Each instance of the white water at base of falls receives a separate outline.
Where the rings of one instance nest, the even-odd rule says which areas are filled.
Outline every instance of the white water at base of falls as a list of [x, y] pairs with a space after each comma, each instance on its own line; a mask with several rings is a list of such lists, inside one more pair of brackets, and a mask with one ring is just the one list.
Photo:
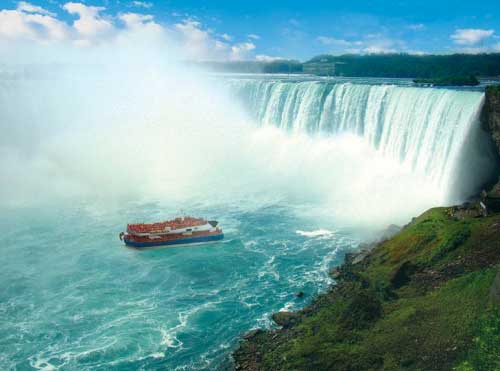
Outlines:
[[[446, 195], [444, 202], [457, 202], [471, 195], [488, 177], [494, 166], [488, 148], [470, 148], [472, 146], [481, 147], [481, 142], [485, 140], [486, 134], [481, 132], [478, 116], [483, 100], [483, 92], [450, 89], [410, 87], [406, 86], [358, 84], [348, 82], [336, 83], [321, 81], [295, 81], [264, 79], [228, 79], [227, 83], [238, 95], [250, 114], [263, 126], [275, 126], [292, 133], [307, 133], [312, 135], [331, 136], [346, 132], [358, 135], [383, 154], [398, 161], [413, 172], [424, 175], [432, 182], [440, 186]], [[457, 179], [464, 175], [467, 179]], [[465, 163], [468, 169], [462, 168]]]

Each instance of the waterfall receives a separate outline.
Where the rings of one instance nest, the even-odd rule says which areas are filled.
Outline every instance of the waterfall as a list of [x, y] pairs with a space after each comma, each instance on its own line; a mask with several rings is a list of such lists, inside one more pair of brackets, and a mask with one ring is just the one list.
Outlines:
[[241, 100], [248, 111], [260, 125], [273, 125], [293, 133], [307, 133], [313, 135], [337, 135], [341, 133], [352, 133], [362, 137], [381, 153], [395, 159], [415, 172], [424, 175], [447, 190], [450, 198], [463, 197], [475, 191], [491, 168], [490, 157], [486, 152], [475, 154], [476, 158], [466, 161], [477, 179], [457, 193], [456, 188], [462, 188], [456, 174], [465, 172], [457, 169], [458, 163], [469, 142], [477, 143], [478, 137], [482, 137], [478, 116], [484, 93], [476, 91], [385, 85], [360, 84], [348, 82], [336, 83], [321, 81], [296, 81], [261, 79], [230, 79], [226, 82]]

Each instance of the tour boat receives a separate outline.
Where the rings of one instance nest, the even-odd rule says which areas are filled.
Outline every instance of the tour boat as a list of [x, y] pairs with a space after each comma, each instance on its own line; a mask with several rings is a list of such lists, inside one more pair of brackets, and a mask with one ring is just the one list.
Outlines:
[[179, 217], [172, 220], [152, 223], [128, 224], [126, 232], [121, 232], [119, 236], [120, 240], [124, 241], [125, 245], [137, 248], [145, 248], [161, 246], [172, 246], [202, 244], [222, 240], [224, 236], [222, 229], [218, 227], [218, 222], [213, 220], [206, 220], [202, 218], [186, 217]]

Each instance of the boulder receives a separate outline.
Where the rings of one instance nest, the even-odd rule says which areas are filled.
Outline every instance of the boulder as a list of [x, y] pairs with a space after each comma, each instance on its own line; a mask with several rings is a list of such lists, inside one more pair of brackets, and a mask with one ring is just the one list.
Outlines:
[[253, 338], [260, 334], [264, 333], [265, 332], [261, 329], [254, 329], [245, 334], [243, 337], [246, 340], [252, 339]]
[[272, 319], [275, 323], [284, 328], [288, 328], [294, 325], [297, 321], [299, 317], [300, 316], [296, 313], [292, 312], [281, 311], [283, 312], [277, 312], [272, 315]]
[[481, 217], [485, 215], [483, 210], [479, 202], [471, 203], [469, 202], [462, 205], [450, 207], [447, 211], [447, 214], [451, 217], [456, 220], [463, 220], [468, 218], [472, 218]]
[[332, 269], [329, 274], [330, 274], [331, 277], [336, 280], [339, 279], [342, 273], [340, 267], [336, 267]]

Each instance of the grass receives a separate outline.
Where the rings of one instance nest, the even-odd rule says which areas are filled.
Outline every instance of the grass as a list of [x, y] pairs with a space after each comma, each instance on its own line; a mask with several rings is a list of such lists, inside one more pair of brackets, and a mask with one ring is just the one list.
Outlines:
[[472, 345], [466, 359], [453, 369], [459, 371], [500, 371], [500, 309], [496, 308], [491, 310], [482, 317], [479, 323], [479, 330], [476, 337], [473, 338]]
[[[365, 294], [363, 298], [359, 293], [345, 297], [332, 307], [323, 308], [319, 313], [304, 320], [296, 330], [302, 335], [279, 347], [265, 357], [265, 369], [298, 370], [358, 370], [381, 369], [442, 370], [449, 369], [460, 361], [476, 331], [476, 326], [487, 303], [489, 287], [495, 273], [494, 268], [480, 272], [474, 272], [448, 282], [441, 288], [423, 296], [381, 304], [374, 294]], [[379, 316], [370, 316], [378, 305], [385, 315], [377, 321], [372, 321]], [[482, 359], [482, 355], [474, 358], [471, 354], [471, 359]], [[354, 312], [353, 305], [357, 308]]]
[[500, 370], [500, 309], [490, 307], [489, 290], [497, 272], [500, 261], [500, 215], [458, 221], [451, 218], [446, 208], [435, 208], [423, 214], [393, 238], [376, 247], [363, 263], [343, 267], [345, 279], [340, 278], [337, 288], [321, 297], [307, 310], [301, 312], [298, 324], [287, 330], [265, 333], [256, 340], [242, 345], [242, 350], [249, 349], [260, 354], [257, 366], [250, 369], [275, 370], [448, 370], [465, 371]]

